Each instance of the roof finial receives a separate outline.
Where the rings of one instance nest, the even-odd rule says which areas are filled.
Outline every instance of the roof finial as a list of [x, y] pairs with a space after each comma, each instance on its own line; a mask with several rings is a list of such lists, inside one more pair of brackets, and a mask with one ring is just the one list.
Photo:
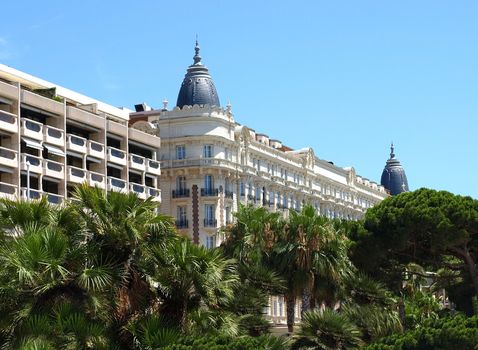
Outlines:
[[200, 64], [201, 60], [201, 58], [199, 54], [200, 49], [198, 41], [198, 37], [196, 33], [195, 53], [195, 56], [193, 57], [194, 61], [194, 64]]
[[391, 160], [393, 158], [395, 158], [394, 149], [393, 140], [391, 143], [391, 151], [390, 156]]

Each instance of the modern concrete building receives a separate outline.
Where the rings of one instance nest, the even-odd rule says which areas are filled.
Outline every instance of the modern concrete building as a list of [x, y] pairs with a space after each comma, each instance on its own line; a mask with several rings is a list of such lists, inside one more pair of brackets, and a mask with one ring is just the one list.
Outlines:
[[236, 122], [230, 105], [221, 108], [216, 88], [207, 68], [202, 63], [196, 43], [194, 62], [188, 69], [179, 92], [176, 106], [168, 111], [167, 104], [161, 109], [139, 108], [130, 117], [132, 124], [139, 127], [154, 124], [158, 126], [162, 144], [160, 155], [162, 170], [160, 185], [163, 194], [161, 209], [166, 214], [176, 217], [178, 230], [189, 236], [195, 242], [211, 247], [218, 245], [221, 239], [219, 228], [231, 222], [240, 203], [264, 206], [274, 211], [281, 211], [286, 216], [290, 208], [300, 210], [303, 204], [308, 203], [314, 206], [319, 214], [353, 220], [361, 218], [367, 209], [388, 196], [384, 187], [356, 174], [354, 167], [342, 168], [317, 157], [310, 147], [294, 150], [279, 141]]
[[0, 64], [0, 197], [14, 198], [38, 198], [44, 196], [52, 203], [59, 203], [70, 197], [74, 185], [86, 182], [92, 186], [97, 186], [105, 190], [133, 191], [143, 198], [153, 196], [155, 200], [161, 201], [161, 194], [159, 187], [160, 164], [157, 158], [160, 139], [154, 130], [149, 133], [133, 128], [128, 125], [130, 111], [117, 108]]

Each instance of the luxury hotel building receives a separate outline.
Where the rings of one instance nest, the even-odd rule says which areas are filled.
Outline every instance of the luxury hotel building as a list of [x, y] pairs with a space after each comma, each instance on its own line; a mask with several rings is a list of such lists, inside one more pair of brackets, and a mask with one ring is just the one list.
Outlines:
[[176, 217], [177, 229], [192, 238], [194, 242], [211, 247], [220, 244], [221, 237], [219, 228], [233, 221], [232, 214], [240, 203], [264, 206], [274, 211], [278, 210], [287, 216], [289, 208], [299, 210], [306, 203], [313, 205], [321, 215], [355, 220], [361, 218], [367, 209], [388, 196], [386, 188], [356, 174], [354, 168], [341, 168], [329, 162], [319, 159], [311, 148], [293, 150], [281, 142], [236, 122], [230, 105], [221, 109], [217, 91], [207, 68], [202, 64], [198, 46], [196, 43], [194, 62], [188, 69], [180, 89], [176, 106], [169, 111], [166, 102], [161, 110], [154, 110], [143, 104], [136, 106], [136, 112], [130, 115], [130, 123], [140, 129], [145, 131], [159, 128], [162, 146], [159, 150], [162, 170], [160, 185], [162, 192], [161, 212]]
[[[235, 119], [229, 104], [221, 108], [216, 88], [208, 70], [202, 63], [197, 42], [194, 62], [188, 69], [180, 89], [175, 107], [169, 110], [166, 100], [162, 109], [155, 110], [144, 104], [136, 105], [136, 112], [114, 107], [0, 64], [0, 197], [32, 199], [46, 197], [49, 202], [58, 204], [69, 198], [75, 185], [85, 183], [109, 191], [132, 191], [144, 199], [151, 196], [161, 205], [161, 212], [175, 217], [178, 231], [189, 237], [196, 243], [211, 247], [219, 245], [222, 238], [219, 229], [233, 221], [233, 214], [241, 203], [264, 207], [288, 215], [289, 209], [300, 210], [304, 204], [312, 204], [319, 214], [334, 218], [354, 220], [361, 218], [367, 209], [388, 196], [408, 190], [408, 182], [404, 171], [393, 150], [383, 172], [381, 185], [357, 175], [353, 167], [342, 168], [317, 157], [310, 147], [293, 150], [280, 141], [238, 123]], [[285, 305], [283, 297], [271, 297], [267, 314], [276, 323], [285, 323]], [[300, 315], [298, 301], [296, 315]]]
[[15, 198], [35, 198], [46, 197], [49, 202], [57, 204], [70, 197], [74, 185], [86, 182], [92, 186], [97, 186], [105, 190], [132, 191], [142, 198], [152, 197], [157, 201], [162, 200], [159, 188], [160, 163], [157, 159], [160, 140], [155, 129], [148, 133], [128, 126], [130, 111], [117, 108], [21, 72], [4, 65], [0, 65], [0, 197]]

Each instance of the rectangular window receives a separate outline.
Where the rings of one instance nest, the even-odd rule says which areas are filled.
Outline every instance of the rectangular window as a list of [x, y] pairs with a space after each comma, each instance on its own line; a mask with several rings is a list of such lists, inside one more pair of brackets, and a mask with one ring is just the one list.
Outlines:
[[214, 236], [207, 236], [206, 239], [206, 248], [211, 249], [216, 247], [216, 237]]
[[187, 228], [188, 226], [186, 210], [186, 206], [178, 206], [177, 209], [176, 226], [179, 228]]
[[213, 156], [213, 145], [209, 144], [205, 145], [204, 144], [203, 151], [203, 157], [206, 158], [212, 158]]
[[229, 148], [226, 147], [224, 153], [225, 155], [224, 156], [226, 160], [230, 160], [230, 155], [231, 157], [230, 153]]
[[230, 224], [232, 222], [231, 217], [231, 207], [226, 207], [225, 210], [225, 216], [226, 224]]
[[205, 175], [204, 180], [204, 187], [206, 191], [212, 191], [212, 190], [214, 186], [214, 179], [212, 175]]
[[231, 186], [230, 182], [228, 178], [226, 178], [225, 181], [224, 186], [224, 190], [227, 192], [231, 192]]
[[178, 176], [176, 180], [176, 189], [177, 191], [182, 193], [183, 192], [186, 190], [186, 177], [184, 176]]
[[177, 209], [177, 220], [181, 222], [185, 222], [187, 217], [186, 212], [186, 206], [178, 206]]
[[212, 204], [206, 204], [205, 207], [205, 218], [209, 220], [212, 219], [214, 219], [215, 215], [215, 206]]
[[214, 227], [216, 226], [215, 213], [215, 205], [210, 204], [206, 204], [204, 210], [205, 208], [204, 217], [204, 226], [207, 227]]
[[185, 145], [177, 145], [176, 148], [176, 159], [178, 160], [185, 159], [186, 157], [186, 152]]
[[261, 198], [261, 189], [260, 187], [256, 187], [256, 195], [255, 193], [256, 200], [260, 200]]
[[242, 181], [240, 184], [240, 196], [245, 196], [245, 185]]

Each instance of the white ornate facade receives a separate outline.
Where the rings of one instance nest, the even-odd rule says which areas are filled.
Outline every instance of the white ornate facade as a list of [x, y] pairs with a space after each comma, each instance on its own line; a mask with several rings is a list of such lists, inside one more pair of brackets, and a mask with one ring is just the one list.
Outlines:
[[147, 121], [158, 125], [162, 146], [159, 152], [162, 170], [160, 185], [163, 194], [161, 208], [163, 213], [176, 217], [178, 229], [198, 243], [208, 246], [220, 244], [219, 228], [234, 220], [232, 215], [240, 203], [266, 206], [272, 210], [280, 210], [287, 216], [289, 208], [299, 210], [306, 203], [313, 205], [321, 215], [355, 220], [361, 218], [367, 209], [388, 196], [383, 187], [357, 175], [353, 168], [341, 168], [318, 158], [310, 147], [294, 151], [281, 143], [236, 122], [229, 106], [225, 108], [195, 105], [169, 110], [164, 109], [133, 113], [130, 120]]

